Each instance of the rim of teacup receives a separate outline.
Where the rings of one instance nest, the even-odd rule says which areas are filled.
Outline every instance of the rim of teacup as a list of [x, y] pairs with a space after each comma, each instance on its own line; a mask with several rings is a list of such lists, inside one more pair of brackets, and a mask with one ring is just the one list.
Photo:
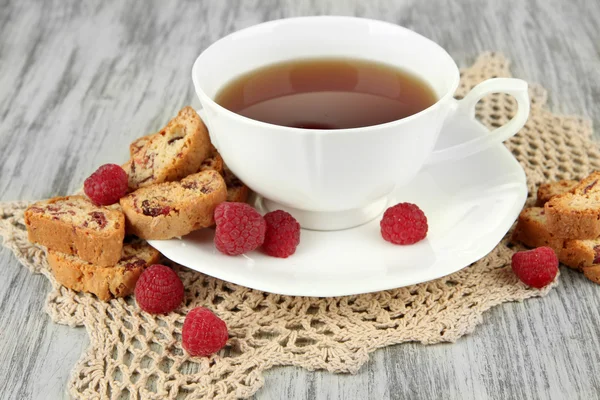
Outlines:
[[[311, 133], [328, 134], [335, 134], [377, 130], [403, 124], [433, 112], [454, 95], [459, 84], [460, 78], [460, 71], [455, 61], [444, 48], [432, 40], [408, 28], [386, 21], [367, 18], [346, 16], [308, 16], [284, 18], [263, 22], [232, 32], [212, 43], [199, 54], [192, 67], [192, 79], [196, 93], [200, 97], [201, 103], [206, 102], [229, 117], [235, 119], [240, 120], [244, 123], [271, 129], [275, 128], [292, 133], [305, 134]], [[238, 35], [242, 35], [249, 31], [270, 25], [275, 25], [316, 19], [348, 20], [353, 21], [357, 20], [386, 25], [411, 33], [430, 43], [440, 51], [451, 63], [454, 67], [452, 82], [448, 89], [435, 103], [423, 110], [404, 118], [380, 124], [352, 128], [330, 129], [316, 129], [292, 127], [260, 121], [238, 114], [223, 107], [206, 94], [197, 80], [196, 72], [200, 67], [200, 61], [205, 52], [226, 40], [230, 40]]]

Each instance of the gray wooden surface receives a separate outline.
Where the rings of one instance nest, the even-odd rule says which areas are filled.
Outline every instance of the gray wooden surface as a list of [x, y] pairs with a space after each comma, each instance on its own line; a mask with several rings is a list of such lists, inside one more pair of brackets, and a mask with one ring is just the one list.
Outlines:
[[[444, 46], [460, 65], [468, 65], [478, 53], [489, 49], [503, 52], [513, 60], [513, 75], [548, 87], [551, 107], [555, 112], [582, 114], [598, 124], [600, 117], [600, 1], [596, 0], [520, 0], [308, 1], [78, 1], [32, 1], [0, 0], [0, 200], [35, 199], [71, 192], [101, 163], [125, 160], [130, 139], [152, 131], [184, 104], [197, 104], [190, 79], [191, 64], [202, 48], [231, 31], [266, 20], [299, 15], [332, 14], [364, 16], [392, 21], [422, 33]], [[546, 298], [500, 306], [487, 313], [475, 332], [456, 343], [431, 346], [405, 344], [378, 350], [356, 376], [348, 376], [280, 367], [267, 373], [265, 387], [257, 393], [256, 399], [473, 399], [496, 398], [600, 399], [600, 288], [570, 270], [562, 270], [561, 285]], [[2, 248], [0, 255], [0, 398], [6, 399], [62, 399], [70, 369], [88, 343], [84, 329], [54, 325], [42, 309], [48, 285], [43, 276], [34, 276], [18, 264], [10, 252]]]

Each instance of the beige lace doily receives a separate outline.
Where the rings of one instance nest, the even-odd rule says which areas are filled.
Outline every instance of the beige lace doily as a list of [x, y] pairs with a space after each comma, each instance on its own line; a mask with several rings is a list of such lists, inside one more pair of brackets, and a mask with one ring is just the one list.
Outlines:
[[[0, 203], [0, 233], [4, 238], [3, 244], [12, 250], [18, 260], [32, 271], [46, 275], [52, 287], [46, 301], [46, 311], [55, 322], [72, 326], [83, 325], [87, 330], [91, 344], [73, 369], [67, 390], [73, 397], [89, 399], [102, 398], [160, 399], [191, 398], [243, 398], [252, 396], [263, 384], [262, 372], [276, 365], [297, 365], [311, 370], [322, 369], [334, 372], [355, 373], [365, 362], [370, 352], [385, 346], [410, 341], [426, 344], [454, 341], [473, 330], [480, 321], [483, 312], [500, 303], [545, 295], [551, 287], [540, 291], [527, 288], [516, 279], [509, 266], [512, 251], [504, 240], [487, 256], [469, 267], [442, 279], [409, 287], [370, 294], [325, 299], [281, 296], [249, 289], [222, 281], [182, 268], [177, 268], [186, 288], [185, 304], [177, 312], [155, 317], [140, 311], [132, 298], [105, 303], [88, 294], [79, 294], [58, 285], [49, 271], [43, 249], [28, 243], [23, 219], [24, 202]], [[522, 131], [507, 143], [527, 173], [530, 194], [541, 181], [585, 176], [591, 169], [600, 169], [599, 152], [591, 140], [591, 123], [576, 117], [555, 116], [545, 109], [546, 95], [543, 88], [531, 89], [532, 101], [531, 117]], [[227, 322], [230, 336], [227, 347], [217, 355], [207, 358], [189, 358], [181, 348], [181, 327], [187, 311], [196, 306], [206, 306]], [[491, 53], [480, 56], [473, 66], [463, 70], [459, 97], [485, 78], [510, 76], [508, 62], [500, 55]], [[494, 95], [484, 99], [477, 108], [477, 116], [490, 128], [505, 123], [515, 111], [516, 103], [507, 95]]]

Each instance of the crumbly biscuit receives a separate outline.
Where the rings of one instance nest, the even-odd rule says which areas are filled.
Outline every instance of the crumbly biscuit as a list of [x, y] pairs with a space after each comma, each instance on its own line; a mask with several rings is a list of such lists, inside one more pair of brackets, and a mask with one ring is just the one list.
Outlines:
[[200, 167], [198, 172], [209, 170], [213, 170], [217, 172], [223, 176], [224, 170], [223, 171], [224, 163], [222, 158], [214, 146], [211, 145], [211, 151], [208, 158], [203, 161]]
[[190, 175], [178, 182], [169, 182], [141, 188], [121, 199], [120, 203], [126, 218], [128, 232], [145, 239], [168, 239], [185, 235], [195, 230], [214, 225], [214, 210], [218, 204], [226, 200], [227, 192], [225, 182], [218, 172], [210, 170]]
[[[208, 156], [201, 164], [197, 172], [208, 170], [214, 170], [223, 175], [223, 167], [224, 163], [222, 158], [215, 147], [211, 143], [210, 151]], [[151, 139], [155, 134], [151, 134], [139, 138], [134, 141], [130, 144], [130, 154], [132, 157], [142, 149]], [[130, 165], [127, 166], [130, 168]]]
[[158, 183], [176, 181], [198, 171], [202, 162], [208, 157], [211, 147], [209, 135], [206, 127], [193, 108], [185, 107], [162, 129], [157, 133], [150, 136], [147, 140], [123, 167], [128, 174], [130, 191]]
[[544, 208], [538, 207], [524, 208], [519, 215], [517, 225], [512, 236], [512, 241], [522, 243], [527, 246], [532, 248], [547, 246], [556, 250], [561, 249], [564, 240], [555, 236], [548, 228], [547, 221]]
[[102, 266], [113, 265], [118, 262], [121, 256], [125, 231], [125, 221], [123, 213], [115, 206], [104, 207], [95, 205], [85, 196], [66, 196], [37, 202], [27, 208], [24, 216], [30, 242], [41, 244], [52, 250], [76, 256], [88, 262]]
[[570, 191], [576, 187], [579, 182], [574, 180], [563, 180], [559, 181], [541, 184], [538, 189], [537, 194], [536, 207], [543, 207], [551, 198], [562, 194]]
[[131, 143], [129, 148], [130, 150], [130, 156], [132, 157], [142, 149], [150, 140], [155, 134], [151, 134], [149, 135], [143, 136], [137, 139]]
[[557, 237], [550, 231], [544, 209], [540, 207], [525, 208], [519, 216], [518, 222], [512, 237], [512, 242], [519, 242], [529, 247], [533, 248], [547, 246], [554, 249], [561, 263], [574, 269], [581, 270], [598, 265], [600, 262], [600, 239], [588, 240], [577, 240], [565, 239]]
[[249, 188], [240, 180], [224, 165], [223, 174], [227, 188], [227, 202], [246, 202], [249, 196]]
[[48, 250], [48, 260], [56, 280], [64, 286], [76, 291], [93, 293], [100, 299], [106, 301], [116, 297], [125, 297], [133, 292], [138, 278], [144, 269], [160, 261], [160, 253], [145, 242], [140, 240], [136, 240], [123, 246], [122, 257], [115, 265], [103, 267], [89, 263], [77, 257], [52, 250]]
[[583, 270], [585, 277], [595, 283], [600, 284], [600, 265], [594, 265], [594, 266], [586, 268]]
[[565, 240], [561, 250], [560, 259], [562, 263], [573, 268], [585, 271], [586, 269], [600, 264], [600, 242], [599, 238], [594, 240]]
[[569, 192], [555, 196], [548, 201], [544, 206], [546, 212], [549, 228], [556, 236], [571, 239], [594, 239], [600, 237], [600, 172], [594, 172], [583, 180]]

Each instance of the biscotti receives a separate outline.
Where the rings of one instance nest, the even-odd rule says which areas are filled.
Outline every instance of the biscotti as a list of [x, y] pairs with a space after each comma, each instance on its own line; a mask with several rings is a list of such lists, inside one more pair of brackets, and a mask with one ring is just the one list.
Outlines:
[[129, 148], [130, 150], [130, 156], [134, 156], [137, 153], [147, 144], [154, 134], [150, 134], [150, 135], [143, 136], [137, 139], [131, 143]]
[[211, 151], [208, 158], [203, 161], [200, 167], [198, 172], [209, 170], [213, 170], [218, 172], [219, 174], [223, 175], [224, 171], [223, 170], [224, 163], [222, 158], [218, 152], [215, 148], [211, 146]]
[[599, 252], [600, 248], [600, 242], [599, 238], [594, 240], [565, 240], [561, 251], [560, 258], [559, 258], [562, 263], [573, 268], [579, 269], [584, 271], [588, 268], [593, 267], [600, 264], [600, 256]]
[[209, 135], [206, 127], [193, 108], [186, 107], [162, 129], [157, 133], [150, 136], [147, 140], [123, 167], [128, 174], [130, 190], [135, 190], [141, 187], [149, 186], [153, 184], [178, 180], [198, 171], [203, 161], [208, 157], [211, 147]]
[[[208, 170], [214, 170], [223, 175], [223, 167], [224, 163], [222, 158], [214, 146], [211, 144], [209, 153], [207, 158], [203, 160], [197, 172]], [[150, 140], [155, 134], [151, 134], [139, 138], [134, 141], [130, 144], [130, 155], [133, 156], [141, 150]], [[128, 169], [130, 169], [130, 164], [128, 164]]]
[[78, 257], [88, 262], [101, 266], [115, 265], [121, 257], [125, 232], [125, 220], [122, 212], [114, 207], [103, 207], [94, 205], [90, 200], [82, 196], [68, 196], [37, 202], [26, 209], [24, 218], [27, 228], [29, 241], [43, 245], [50, 249]]
[[594, 266], [587, 268], [584, 269], [583, 272], [586, 278], [598, 284], [600, 284], [600, 265], [594, 265]]
[[160, 253], [145, 242], [140, 240], [123, 245], [122, 256], [116, 265], [102, 267], [87, 262], [77, 257], [52, 250], [48, 250], [48, 262], [57, 281], [66, 287], [79, 292], [86, 292], [95, 294], [100, 299], [106, 301], [116, 297], [124, 297], [132, 293], [138, 278], [144, 269], [160, 261]]
[[220, 174], [212, 170], [208, 170], [191, 175], [178, 182], [169, 182], [142, 188], [124, 197], [120, 201], [126, 220], [128, 232], [145, 239], [168, 239], [185, 235], [197, 229], [211, 226], [214, 222], [213, 214], [217, 205], [225, 201], [227, 196], [226, 184]]
[[224, 167], [223, 174], [226, 183], [227, 189], [227, 202], [246, 202], [248, 198], [249, 194], [249, 190], [247, 186], [240, 180], [226, 167]]
[[600, 184], [598, 184], [600, 177], [600, 172], [595, 172], [584, 179], [569, 192], [552, 197], [544, 206], [547, 217], [549, 228], [556, 236], [571, 239], [594, 239], [600, 236]]
[[551, 182], [540, 185], [538, 189], [537, 194], [536, 207], [543, 207], [551, 198], [562, 194], [570, 191], [576, 187], [579, 182], [574, 180], [560, 180], [562, 181]]
[[516, 227], [512, 237], [512, 242], [519, 242], [529, 247], [535, 248], [545, 246], [551, 247], [555, 252], [561, 263], [574, 269], [581, 270], [599, 264], [600, 260], [598, 252], [600, 249], [600, 239], [590, 240], [575, 240], [558, 238], [550, 231], [544, 209], [540, 207], [525, 208], [520, 214]]
[[544, 208], [538, 207], [530, 207], [522, 210], [518, 218], [517, 225], [512, 236], [512, 241], [522, 243], [527, 246], [532, 248], [547, 246], [552, 248], [556, 251], [561, 249], [565, 239], [558, 238], [549, 230], [545, 213]]

